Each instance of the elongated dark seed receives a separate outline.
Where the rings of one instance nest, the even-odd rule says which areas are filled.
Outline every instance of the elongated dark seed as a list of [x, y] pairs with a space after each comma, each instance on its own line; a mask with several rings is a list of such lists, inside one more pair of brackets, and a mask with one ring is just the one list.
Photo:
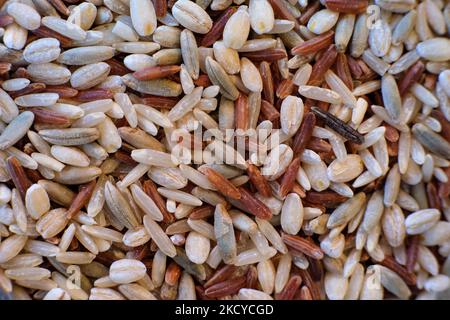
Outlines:
[[311, 111], [324, 120], [325, 124], [338, 133], [343, 137], [357, 144], [362, 144], [364, 141], [364, 136], [333, 115], [317, 107], [311, 107]]

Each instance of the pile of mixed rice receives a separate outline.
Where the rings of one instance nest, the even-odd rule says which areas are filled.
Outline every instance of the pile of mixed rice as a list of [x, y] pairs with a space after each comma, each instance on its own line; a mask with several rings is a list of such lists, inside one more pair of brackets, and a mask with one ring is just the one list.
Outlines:
[[0, 299], [76, 300], [123, 299], [302, 299], [450, 299], [450, 3], [445, 0], [104, 0], [0, 0]]

